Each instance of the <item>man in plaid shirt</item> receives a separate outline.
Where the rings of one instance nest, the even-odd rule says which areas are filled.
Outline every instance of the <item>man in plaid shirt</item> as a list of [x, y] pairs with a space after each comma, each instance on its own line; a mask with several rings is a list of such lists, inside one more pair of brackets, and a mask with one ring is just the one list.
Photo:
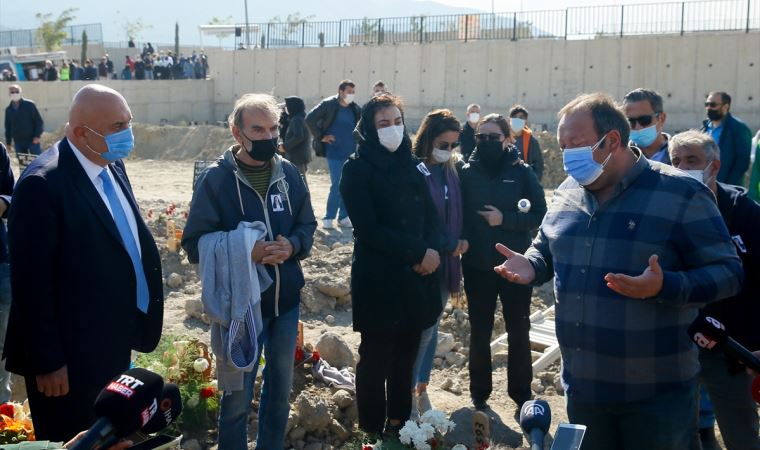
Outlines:
[[696, 429], [696, 380], [699, 370], [697, 351], [685, 332], [702, 305], [737, 294], [744, 272], [710, 189], [680, 171], [645, 158], [638, 149], [628, 146], [630, 128], [624, 114], [610, 97], [602, 94], [586, 94], [570, 102], [559, 112], [558, 138], [568, 179], [557, 189], [537, 237], [523, 256], [503, 246], [497, 247], [508, 260], [495, 270], [513, 283], [540, 284], [555, 278], [556, 306], [556, 330], [563, 358], [562, 378], [566, 393], [569, 421], [589, 426], [583, 450], [637, 449], [686, 450]]

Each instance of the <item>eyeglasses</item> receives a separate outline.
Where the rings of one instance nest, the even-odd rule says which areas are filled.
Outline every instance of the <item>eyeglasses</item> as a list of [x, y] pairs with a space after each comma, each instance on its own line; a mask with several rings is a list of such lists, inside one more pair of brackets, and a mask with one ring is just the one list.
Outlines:
[[635, 127], [637, 122], [643, 127], [647, 127], [653, 122], [654, 118], [659, 116], [659, 113], [654, 113], [654, 114], [642, 116], [634, 118], [632, 117], [628, 119], [631, 127]]
[[457, 141], [452, 143], [444, 142], [435, 147], [438, 148], [436, 149], [447, 151], [450, 149], [453, 150], [459, 147], [461, 142]]
[[504, 137], [504, 135], [499, 133], [480, 133], [475, 135], [476, 140], [481, 141], [479, 142], [495, 141], [500, 142]]
[[705, 102], [704, 104], [706, 108], [710, 108], [714, 109], [719, 107], [723, 105], [721, 103], [713, 102]]

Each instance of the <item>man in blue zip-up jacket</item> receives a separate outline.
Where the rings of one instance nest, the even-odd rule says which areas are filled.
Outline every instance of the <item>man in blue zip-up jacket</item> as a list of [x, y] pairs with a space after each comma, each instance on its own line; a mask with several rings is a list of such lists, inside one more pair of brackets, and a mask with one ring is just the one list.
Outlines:
[[[273, 97], [263, 94], [247, 94], [237, 101], [229, 119], [233, 136], [237, 142], [201, 175], [194, 193], [182, 244], [191, 263], [199, 263], [198, 242], [202, 235], [214, 232], [235, 230], [240, 222], [262, 221], [267, 227], [268, 237], [254, 246], [251, 256], [255, 263], [264, 264], [274, 283], [262, 295], [263, 330], [258, 345], [263, 348], [266, 362], [258, 422], [257, 449], [282, 449], [289, 410], [289, 396], [291, 388], [301, 289], [304, 285], [304, 278], [298, 261], [309, 256], [317, 224], [311, 204], [309, 191], [295, 166], [275, 154], [277, 145], [279, 109]], [[247, 428], [257, 368], [245, 374], [243, 391], [226, 391], [222, 399], [219, 423], [219, 450], [247, 450]]]

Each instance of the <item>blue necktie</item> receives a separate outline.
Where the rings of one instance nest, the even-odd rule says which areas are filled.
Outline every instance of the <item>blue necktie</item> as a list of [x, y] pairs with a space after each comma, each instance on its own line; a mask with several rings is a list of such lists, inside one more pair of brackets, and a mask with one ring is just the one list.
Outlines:
[[122, 240], [131, 258], [135, 273], [137, 288], [137, 306], [140, 311], [147, 313], [149, 302], [149, 292], [139, 251], [132, 232], [130, 228], [128, 220], [121, 203], [118, 197], [113, 184], [107, 172], [108, 169], [105, 169], [98, 175], [103, 182], [103, 188], [111, 208], [114, 220]]

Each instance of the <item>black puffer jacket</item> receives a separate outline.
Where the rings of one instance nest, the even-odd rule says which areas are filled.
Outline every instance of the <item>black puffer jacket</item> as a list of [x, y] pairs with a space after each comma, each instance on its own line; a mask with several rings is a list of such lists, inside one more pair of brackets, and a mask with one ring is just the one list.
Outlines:
[[438, 272], [428, 276], [419, 276], [411, 267], [421, 262], [428, 248], [438, 249], [440, 233], [437, 214], [422, 172], [417, 166], [421, 163], [412, 156], [410, 139], [406, 136], [398, 150], [393, 154], [379, 144], [372, 118], [363, 118], [357, 126], [359, 149], [344, 165], [340, 185], [340, 191], [354, 227], [354, 252], [351, 276], [354, 330], [359, 332], [383, 330], [399, 327], [421, 330], [431, 327], [441, 312]]
[[[463, 255], [463, 265], [479, 270], [490, 271], [505, 260], [495, 249], [495, 243], [501, 243], [521, 254], [531, 245], [532, 231], [539, 227], [547, 210], [544, 192], [533, 170], [519, 159], [516, 148], [511, 146], [505, 152], [498, 171], [486, 166], [479, 158], [477, 148], [470, 157], [468, 164], [463, 167], [460, 173], [464, 220], [464, 235], [470, 246], [468, 252]], [[483, 205], [492, 205], [503, 214], [503, 223], [499, 226], [491, 227], [478, 212], [486, 209]], [[531, 207], [527, 213], [519, 212], [517, 203], [522, 199], [529, 199]]]
[[305, 105], [303, 100], [298, 97], [287, 97], [285, 100], [289, 120], [287, 128], [283, 138], [283, 145], [285, 149], [285, 157], [291, 162], [296, 165], [307, 164], [312, 161], [311, 136], [305, 122]]

